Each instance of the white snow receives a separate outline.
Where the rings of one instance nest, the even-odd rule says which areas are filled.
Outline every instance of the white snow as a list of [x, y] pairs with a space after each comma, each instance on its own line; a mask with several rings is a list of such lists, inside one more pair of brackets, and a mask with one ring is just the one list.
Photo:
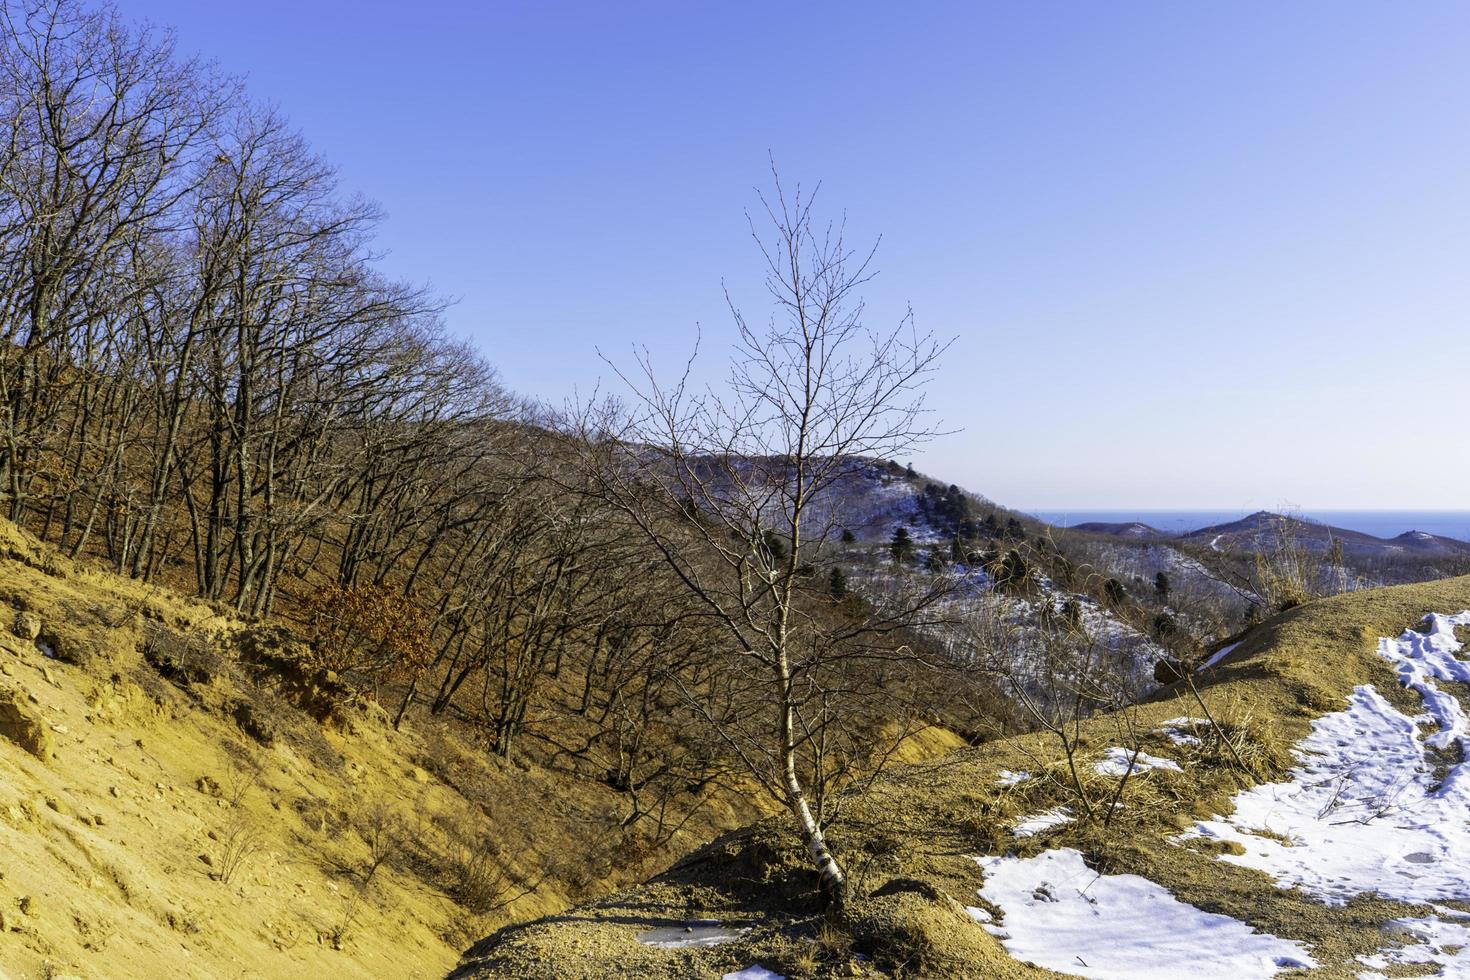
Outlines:
[[1030, 773], [1026, 771], [1012, 771], [1007, 769], [1003, 769], [998, 772], [995, 784], [1002, 787], [1006, 787], [1015, 785], [1030, 778]]
[[1358, 974], [1359, 980], [1387, 980], [1387, 975], [1380, 971], [1407, 964], [1436, 966], [1440, 968], [1432, 977], [1462, 979], [1470, 978], [1470, 929], [1458, 924], [1444, 921], [1436, 915], [1425, 918], [1392, 920], [1384, 926], [1388, 937], [1402, 944], [1371, 955], [1358, 957], [1359, 961], [1372, 969]]
[[1245, 980], [1271, 977], [1282, 970], [1316, 965], [1302, 944], [1255, 932], [1243, 922], [1223, 915], [1209, 913], [1175, 899], [1164, 887], [1134, 875], [1099, 875], [1086, 867], [1079, 851], [1059, 848], [1031, 858], [976, 857], [986, 876], [978, 895], [1004, 910], [1004, 921], [1000, 925], [981, 923], [1015, 958], [1070, 975], [1111, 980]]
[[1104, 758], [1095, 764], [1094, 770], [1102, 775], [1122, 777], [1130, 772], [1142, 772], [1154, 769], [1181, 771], [1180, 766], [1174, 761], [1139, 751], [1136, 756], [1132, 750], [1121, 747], [1109, 747], [1104, 754]]
[[1063, 807], [1057, 807], [1032, 816], [1023, 818], [1015, 825], [1013, 832], [1016, 837], [1029, 837], [1054, 827], [1070, 822], [1074, 819], [1069, 808]]
[[721, 980], [785, 980], [785, 977], [758, 965], [754, 965], [739, 971], [727, 973], [722, 976]]
[[1212, 667], [1240, 646], [1240, 641], [1223, 647], [1214, 654], [1196, 669], [1196, 673]]
[[750, 927], [723, 926], [718, 920], [692, 920], [681, 925], [656, 927], [643, 932], [637, 937], [639, 942], [645, 945], [668, 949], [714, 946], [731, 941], [750, 931]]
[[1173, 744], [1193, 747], [1197, 747], [1203, 744], [1199, 737], [1191, 733], [1186, 729], [1194, 729], [1208, 724], [1208, 720], [1182, 716], [1162, 723], [1155, 731], [1166, 736]]
[[[1201, 822], [1187, 835], [1233, 841], [1244, 847], [1244, 854], [1221, 854], [1220, 859], [1266, 872], [1282, 887], [1298, 886], [1328, 904], [1340, 904], [1363, 892], [1407, 902], [1470, 899], [1470, 762], [1431, 757], [1427, 749], [1450, 750], [1455, 759], [1470, 760], [1470, 729], [1459, 701], [1437, 687], [1436, 681], [1470, 681], [1470, 664], [1455, 657], [1454, 627], [1470, 623], [1470, 611], [1454, 617], [1427, 616], [1423, 634], [1409, 630], [1396, 640], [1381, 639], [1377, 652], [1394, 665], [1402, 682], [1421, 697], [1426, 712], [1412, 717], [1397, 710], [1370, 685], [1356, 687], [1345, 710], [1319, 717], [1295, 751], [1299, 762], [1286, 782], [1256, 786], [1235, 796], [1232, 815]], [[1290, 843], [1253, 833], [1262, 830], [1284, 837]]]

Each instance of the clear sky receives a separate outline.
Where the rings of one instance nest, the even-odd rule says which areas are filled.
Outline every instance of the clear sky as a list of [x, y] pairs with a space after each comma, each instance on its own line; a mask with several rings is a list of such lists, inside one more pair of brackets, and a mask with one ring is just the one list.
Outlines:
[[913, 459], [916, 467], [1016, 507], [1470, 508], [1470, 4], [1459, 2], [1004, 3], [396, 2], [120, 0], [124, 14], [177, 27], [182, 45], [246, 76], [253, 95], [278, 104], [353, 188], [385, 207], [386, 269], [456, 297], [449, 328], [479, 344], [512, 389], [554, 402], [607, 376], [594, 347], [619, 355], [638, 342], [674, 367], [700, 323], [710, 353], [722, 355], [732, 335], [721, 279], [757, 310], [759, 265], [742, 217], [773, 153], [787, 180], [822, 181], [826, 204], [847, 211], [852, 233], [884, 238], [868, 306], [875, 321], [889, 322], [911, 302], [922, 326], [957, 338], [930, 398], [946, 426], [960, 429]]

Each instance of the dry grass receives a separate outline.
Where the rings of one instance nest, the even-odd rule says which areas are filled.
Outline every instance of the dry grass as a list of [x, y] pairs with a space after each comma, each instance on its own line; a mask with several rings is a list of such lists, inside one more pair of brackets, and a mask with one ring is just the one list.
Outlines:
[[[975, 890], [983, 882], [971, 854], [1016, 852], [1024, 855], [1059, 846], [1077, 847], [1099, 872], [1139, 874], [1168, 887], [1181, 901], [1234, 916], [1261, 930], [1310, 943], [1326, 977], [1353, 977], [1361, 967], [1354, 957], [1380, 948], [1385, 921], [1424, 910], [1364, 896], [1342, 908], [1324, 906], [1296, 891], [1279, 889], [1264, 875], [1217, 859], [1230, 845], [1178, 839], [1197, 820], [1229, 811], [1232, 794], [1257, 782], [1281, 779], [1293, 764], [1292, 748], [1320, 713], [1341, 708], [1355, 684], [1372, 683], [1393, 698], [1394, 675], [1374, 653], [1378, 636], [1394, 636], [1429, 612], [1470, 608], [1470, 577], [1336, 597], [1301, 605], [1251, 632], [1229, 663], [1201, 675], [1198, 699], [1185, 686], [1139, 706], [1127, 722], [1102, 716], [1082, 724], [1080, 786], [1090, 800], [1108, 800], [1119, 781], [1091, 768], [1109, 746], [1132, 745], [1180, 764], [1181, 773], [1158, 769], [1132, 775], [1110, 817], [1085, 814], [1054, 738], [1018, 735], [958, 753], [947, 764], [898, 769], [849, 806], [849, 822], [834, 838], [858, 885], [859, 896], [840, 928], [854, 949], [869, 955], [859, 975], [930, 976], [1040, 977], [1047, 973], [1019, 964], [957, 909], [980, 903]], [[823, 923], [799, 852], [782, 844], [784, 825], [774, 823], [764, 832], [716, 849], [667, 879], [658, 879], [605, 906], [590, 908], [575, 926], [546, 922], [483, 955], [516, 976], [675, 976], [645, 962], [623, 962], [612, 939], [586, 946], [576, 938], [592, 928], [618, 935], [617, 915], [728, 915], [731, 905], [774, 926], [737, 954], [795, 976], [847, 976], [840, 943], [830, 953], [818, 937]], [[1017, 820], [1065, 804], [1079, 819], [1026, 839], [1012, 834]], [[1198, 745], [1179, 745], [1158, 729], [1166, 719], [1205, 718], [1180, 730], [1199, 739]], [[996, 785], [999, 770], [1028, 770], [1033, 777], [1013, 786]], [[703, 960], [717, 976], [725, 959]], [[700, 896], [692, 907], [681, 895]]]

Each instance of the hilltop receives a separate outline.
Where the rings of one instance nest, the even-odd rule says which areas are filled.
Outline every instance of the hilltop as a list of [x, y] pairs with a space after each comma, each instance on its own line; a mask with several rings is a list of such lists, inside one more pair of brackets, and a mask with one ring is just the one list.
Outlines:
[[[835, 920], [822, 915], [811, 875], [776, 819], [724, 836], [644, 885], [564, 916], [503, 930], [469, 950], [460, 977], [816, 977], [857, 976], [1038, 977], [1065, 974], [1096, 976], [1353, 976], [1419, 962], [1460, 970], [1467, 929], [1455, 921], [1470, 909], [1470, 839], [1461, 830], [1470, 812], [1459, 785], [1466, 728], [1460, 701], [1439, 695], [1469, 677], [1453, 653], [1470, 617], [1425, 619], [1470, 608], [1470, 576], [1437, 582], [1364, 591], [1306, 603], [1253, 628], [1199, 675], [1199, 700], [1176, 684], [1135, 709], [1086, 720], [1078, 744], [1093, 805], [1116, 800], [1107, 819], [1085, 817], [1055, 738], [1043, 733], [1015, 736], [954, 753], [941, 763], [903, 767], [878, 782], [837, 838], [846, 853], [864, 856], [860, 899]], [[719, 939], [704, 921], [731, 930], [717, 945], [676, 944], [682, 929], [703, 942]], [[654, 927], [665, 927], [676, 946], [660, 947], [639, 941]]]
[[1180, 536], [1181, 541], [1206, 545], [1215, 550], [1260, 550], [1272, 547], [1283, 532], [1290, 534], [1300, 546], [1317, 555], [1328, 555], [1335, 541], [1347, 556], [1366, 561], [1382, 561], [1410, 556], [1420, 558], [1470, 558], [1470, 543], [1418, 531], [1408, 531], [1391, 539], [1378, 538], [1368, 534], [1286, 515], [1260, 511], [1233, 522], [1201, 528]]

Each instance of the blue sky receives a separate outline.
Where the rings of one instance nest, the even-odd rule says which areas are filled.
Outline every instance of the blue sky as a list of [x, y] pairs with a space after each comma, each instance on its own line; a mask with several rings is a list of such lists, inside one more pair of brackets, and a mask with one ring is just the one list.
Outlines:
[[294, 3], [202, 4], [177, 0], [120, 0], [125, 15], [177, 27], [181, 45], [246, 76], [255, 97], [277, 103], [353, 188], [385, 207], [386, 269], [457, 298], [448, 325], [480, 346], [512, 389], [555, 402], [608, 376], [594, 348], [619, 356], [637, 342], [673, 368], [701, 325], [710, 354], [722, 355], [732, 333], [720, 282], [759, 314], [758, 265], [743, 220], [773, 152], [787, 180], [821, 181], [827, 206], [847, 212], [854, 236], [884, 235], [868, 309], [875, 323], [891, 322], [911, 302], [921, 326], [958, 339], [935, 380], [930, 402], [953, 433], [913, 459], [919, 468], [1018, 508], [1470, 507], [1470, 6], [1462, 3], [569, 3]]

